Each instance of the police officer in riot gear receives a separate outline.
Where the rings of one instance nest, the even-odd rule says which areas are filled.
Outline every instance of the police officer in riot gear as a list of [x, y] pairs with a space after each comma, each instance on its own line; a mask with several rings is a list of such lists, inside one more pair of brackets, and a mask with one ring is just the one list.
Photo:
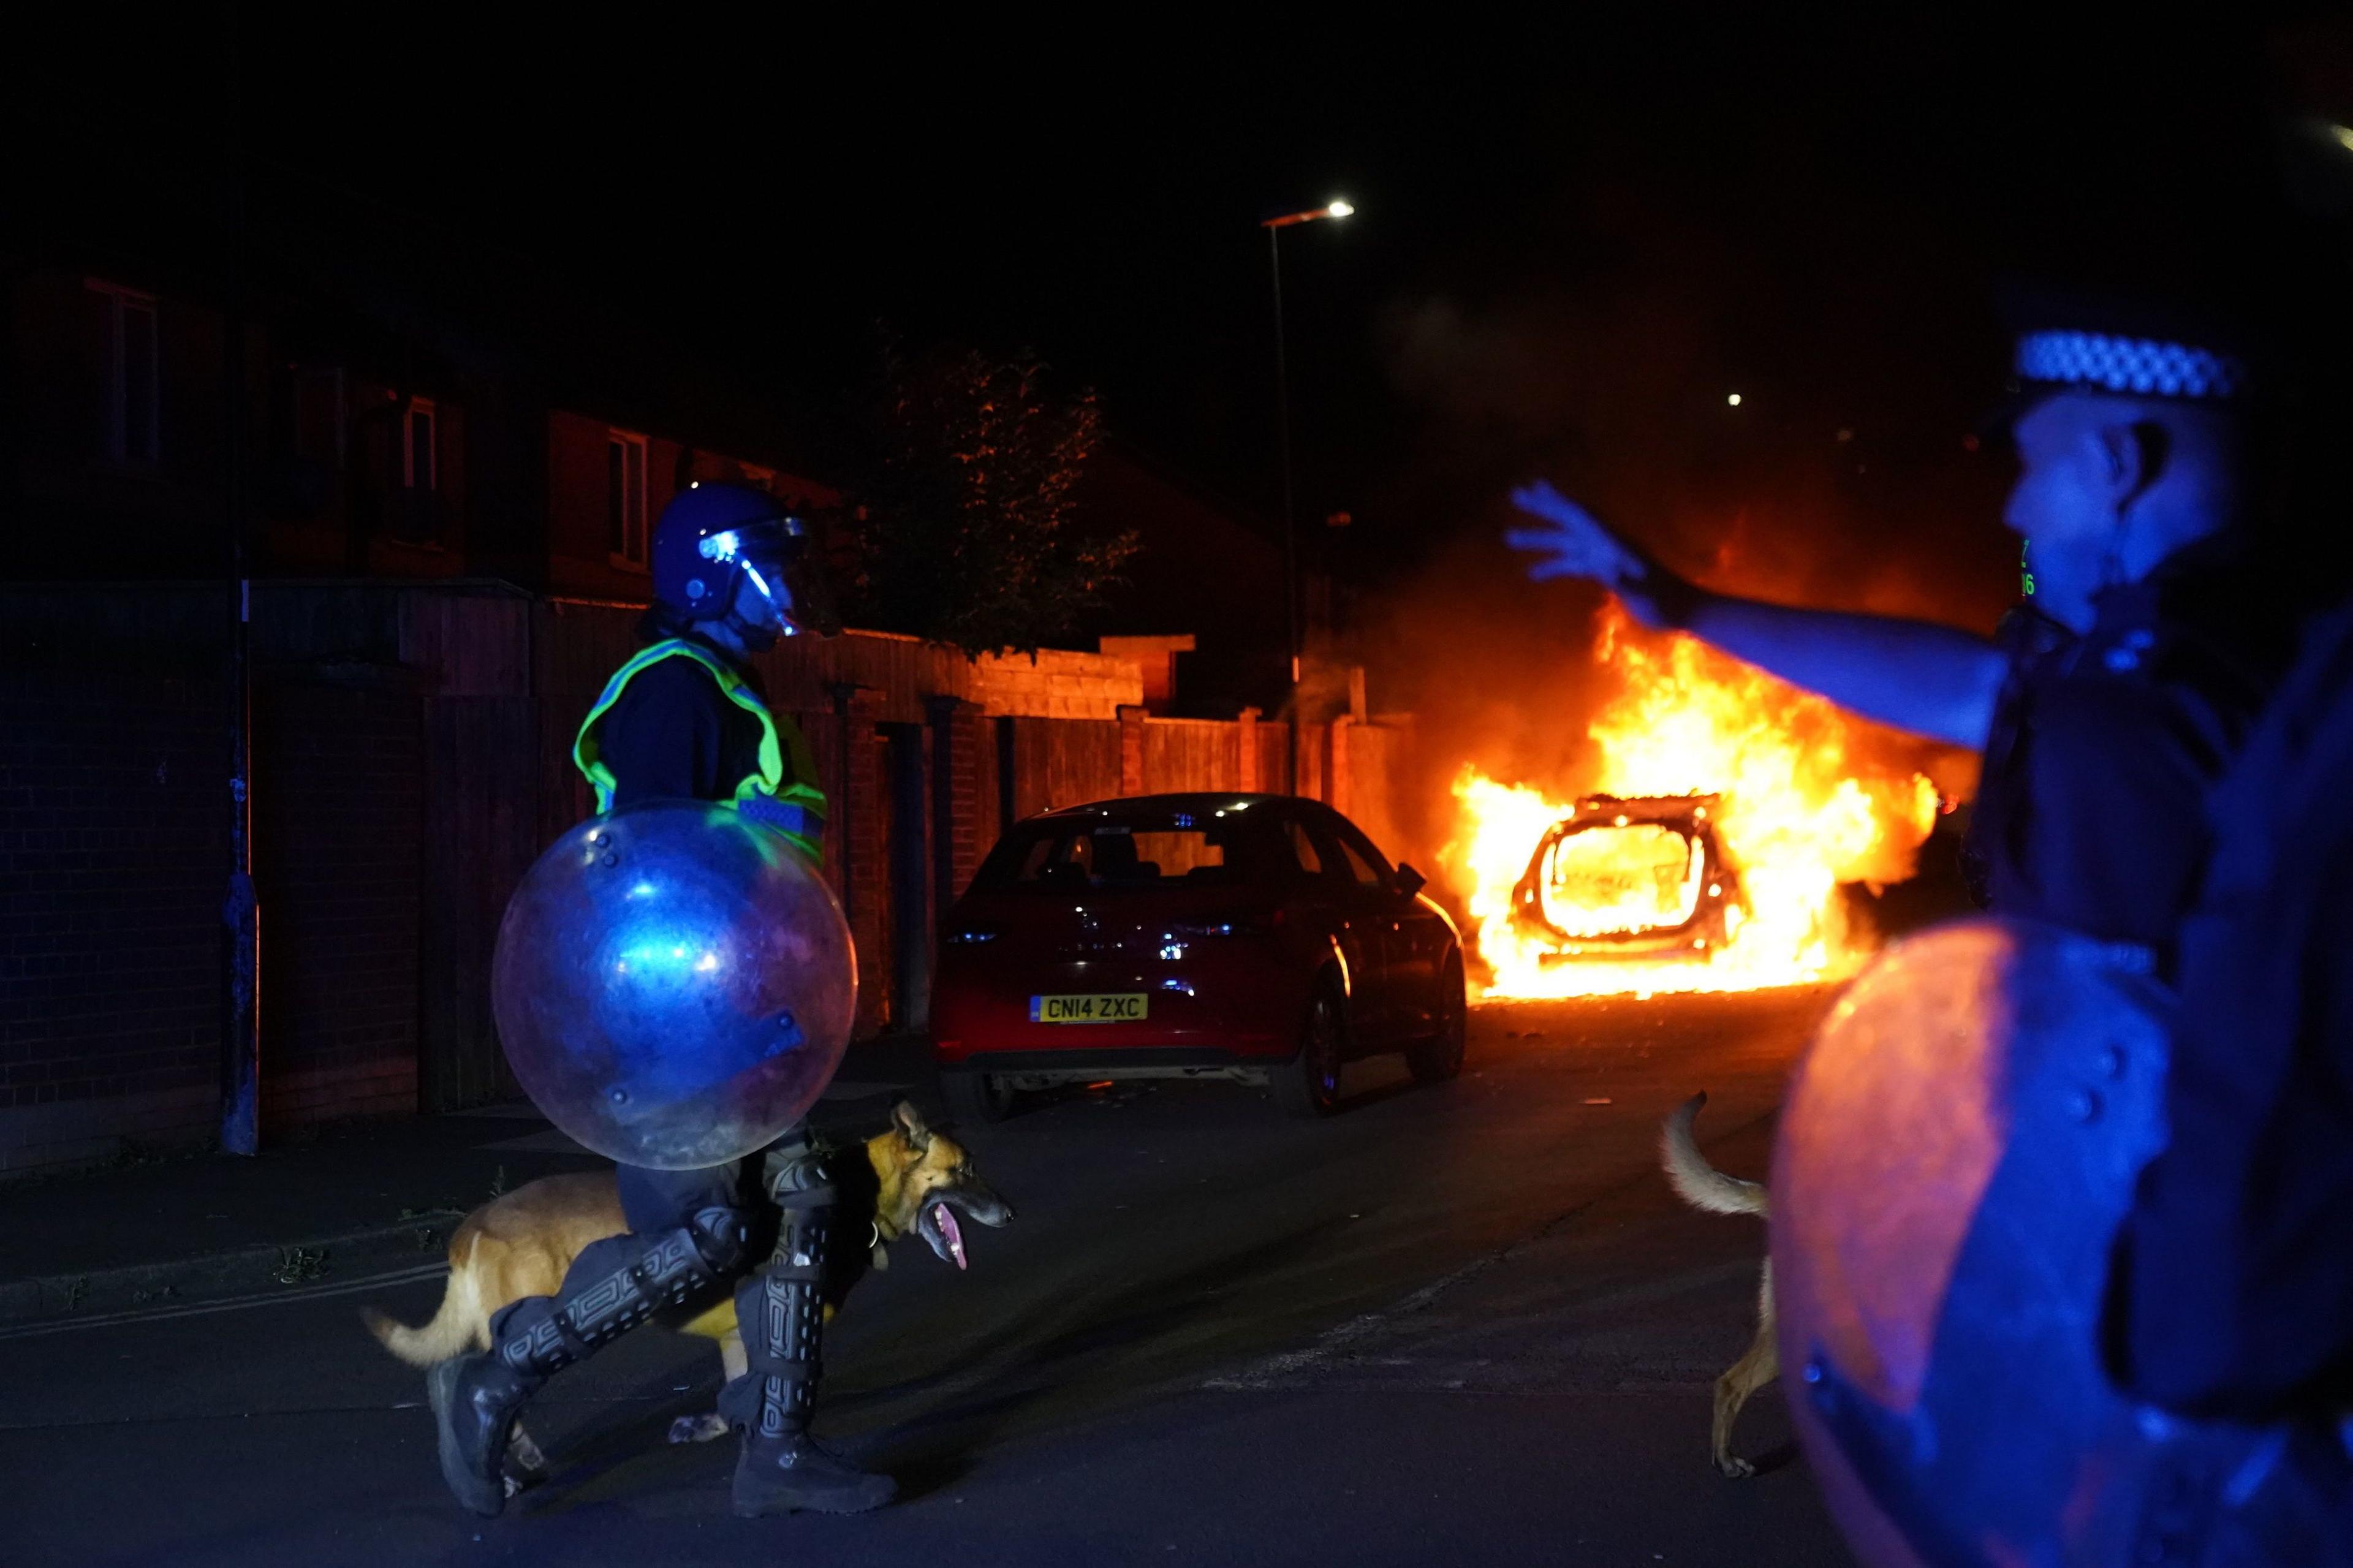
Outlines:
[[1672, 574], [1541, 481], [1513, 497], [1541, 525], [1511, 530], [1506, 542], [1535, 555], [1531, 578], [1583, 577], [1612, 589], [1645, 625], [1683, 630], [1869, 717], [1986, 754], [1967, 855], [1994, 912], [2048, 921], [2106, 940], [2143, 944], [2166, 962], [2206, 856], [2203, 800], [2291, 654], [2295, 618], [2247, 529], [2246, 416], [2253, 382], [2244, 355], [2165, 331], [2164, 317], [2120, 315], [2112, 305], [2105, 321], [2037, 326], [2019, 337], [2009, 426], [2021, 467], [2003, 518], [2024, 540], [2032, 596], [1992, 640], [1934, 623], [1784, 606], [1708, 592]]
[[[775, 1259], [734, 1289], [749, 1372], [723, 1390], [720, 1407], [744, 1436], [733, 1489], [736, 1512], [750, 1516], [799, 1510], [859, 1512], [890, 1501], [896, 1487], [815, 1443], [807, 1431], [820, 1365], [819, 1270], [835, 1200], [831, 1179], [804, 1131], [793, 1130], [765, 1154], [753, 1194], [738, 1164], [675, 1172], [620, 1166], [617, 1177], [629, 1233], [597, 1241], [579, 1253], [557, 1296], [520, 1300], [493, 1318], [491, 1350], [442, 1363], [429, 1376], [443, 1474], [461, 1503], [485, 1516], [501, 1510], [507, 1440], [524, 1402], [554, 1373], [599, 1349], [661, 1308], [714, 1291], [752, 1266], [757, 1198], [775, 1203], [779, 1215]], [[658, 520], [649, 560], [655, 602], [644, 623], [649, 644], [616, 673], [583, 723], [574, 754], [605, 812], [655, 799], [698, 799], [730, 805], [776, 829], [814, 859], [822, 841], [826, 807], [806, 742], [788, 719], [769, 712], [748, 668], [751, 655], [804, 629], [806, 530], [765, 492], [739, 484], [703, 483], [679, 494]]]

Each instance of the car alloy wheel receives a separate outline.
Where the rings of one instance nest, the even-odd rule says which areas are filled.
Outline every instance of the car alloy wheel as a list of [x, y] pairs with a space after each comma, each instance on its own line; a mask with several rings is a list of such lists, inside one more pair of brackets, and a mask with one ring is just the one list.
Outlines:
[[1330, 1115], [1339, 1103], [1339, 1085], [1345, 1054], [1345, 1026], [1341, 999], [1329, 985], [1320, 986], [1309, 1005], [1297, 1056], [1274, 1070], [1271, 1079], [1278, 1100], [1290, 1114], [1303, 1118], [1318, 1118]]

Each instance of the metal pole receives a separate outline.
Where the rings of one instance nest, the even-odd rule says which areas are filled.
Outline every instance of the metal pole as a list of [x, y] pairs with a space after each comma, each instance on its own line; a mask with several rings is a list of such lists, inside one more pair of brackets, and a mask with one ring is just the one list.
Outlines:
[[244, 195], [242, 182], [237, 7], [227, 6], [227, 109], [223, 378], [223, 490], [229, 550], [228, 644], [227, 658], [229, 865], [224, 905], [225, 949], [218, 1142], [224, 1152], [250, 1156], [259, 1151], [259, 914], [252, 876], [251, 809], [251, 686], [249, 655], [250, 594], [243, 475], [245, 408]]
[[1288, 408], [1286, 346], [1283, 321], [1279, 243], [1280, 226], [1268, 226], [1271, 270], [1276, 356], [1279, 447], [1281, 473], [1286, 640], [1291, 684], [1295, 689], [1301, 678], [1302, 647], [1300, 631], [1299, 593], [1291, 433]]

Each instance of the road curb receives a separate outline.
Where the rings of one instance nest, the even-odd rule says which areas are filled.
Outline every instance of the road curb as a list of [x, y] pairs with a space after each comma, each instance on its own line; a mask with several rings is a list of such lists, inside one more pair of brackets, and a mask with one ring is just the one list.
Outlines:
[[464, 1211], [437, 1208], [392, 1224], [281, 1244], [263, 1244], [205, 1256], [82, 1272], [0, 1281], [0, 1325], [15, 1325], [203, 1300], [213, 1296], [302, 1285], [356, 1272], [353, 1266], [389, 1260], [412, 1262], [438, 1257]]

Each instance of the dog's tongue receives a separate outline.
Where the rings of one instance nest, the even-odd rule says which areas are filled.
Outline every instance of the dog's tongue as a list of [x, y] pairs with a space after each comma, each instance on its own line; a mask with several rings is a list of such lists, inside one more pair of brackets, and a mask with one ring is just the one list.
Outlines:
[[967, 1268], [967, 1258], [958, 1223], [952, 1210], [946, 1205], [934, 1205], [934, 1210], [941, 1233], [950, 1250], [956, 1267], [961, 1270]]

